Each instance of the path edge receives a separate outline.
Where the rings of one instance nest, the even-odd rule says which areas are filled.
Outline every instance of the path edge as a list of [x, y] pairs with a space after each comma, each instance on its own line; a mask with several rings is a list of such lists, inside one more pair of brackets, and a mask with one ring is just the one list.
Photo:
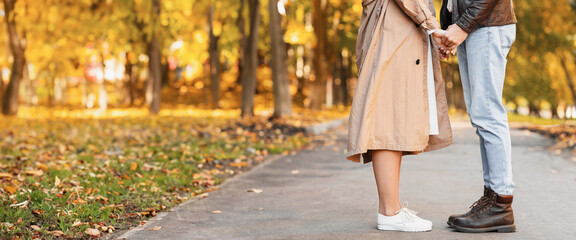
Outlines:
[[[149, 219], [145, 220], [145, 224], [125, 230], [120, 230], [102, 238], [106, 240], [112, 239], [117, 240], [122, 240], [130, 238], [140, 231], [149, 231], [155, 223], [161, 220], [169, 214], [169, 213], [177, 211], [181, 208], [205, 198], [194, 197], [181, 203], [167, 211], [157, 213], [157, 215]], [[264, 161], [246, 172], [227, 179], [217, 187], [218, 191], [222, 191], [230, 184], [239, 181], [239, 179], [252, 174], [257, 169], [262, 168], [280, 159], [287, 157], [288, 155], [271, 155], [266, 157]], [[304, 128], [305, 132], [315, 135], [319, 135], [343, 125], [348, 121], [348, 117], [345, 117], [318, 124], [311, 125]]]

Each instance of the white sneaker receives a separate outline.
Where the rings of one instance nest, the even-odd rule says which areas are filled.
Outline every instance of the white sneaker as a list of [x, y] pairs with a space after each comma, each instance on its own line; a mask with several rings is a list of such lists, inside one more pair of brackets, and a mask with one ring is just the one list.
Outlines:
[[392, 216], [386, 216], [382, 214], [378, 213], [378, 229], [381, 230], [401, 231], [406, 232], [417, 232], [432, 231], [432, 222], [421, 218], [417, 216], [415, 212], [407, 208], [406, 202], [403, 207], [398, 211], [396, 215]]

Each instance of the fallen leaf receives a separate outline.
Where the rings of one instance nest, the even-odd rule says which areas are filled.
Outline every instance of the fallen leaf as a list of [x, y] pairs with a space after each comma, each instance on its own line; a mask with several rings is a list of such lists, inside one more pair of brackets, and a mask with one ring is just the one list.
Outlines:
[[207, 193], [203, 193], [197, 196], [196, 197], [196, 198], [201, 199], [208, 197], [209, 194]]
[[69, 180], [71, 181], [67, 181], [72, 185], [75, 186], [79, 186], [79, 182], [73, 180]]
[[161, 227], [163, 226], [156, 226], [153, 228], [149, 230], [152, 231], [157, 231], [163, 228]]
[[90, 236], [97, 237], [99, 237], [101, 233], [98, 229], [91, 228], [87, 228], [84, 233]]
[[41, 176], [45, 173], [41, 170], [28, 170], [23, 172], [26, 173], [24, 174], [35, 176]]
[[22, 224], [23, 221], [21, 217], [19, 217], [16, 223], [18, 224]]
[[42, 228], [36, 225], [31, 225], [30, 227], [34, 230], [39, 230]]
[[16, 188], [8, 185], [3, 188], [3, 189], [9, 193], [10, 193], [10, 195], [14, 194], [17, 190]]
[[57, 187], [61, 184], [61, 181], [57, 175], [55, 178], [55, 182], [54, 186]]
[[219, 210], [214, 210], [216, 211], [212, 211], [212, 213], [217, 214], [219, 214], [223, 212]]
[[261, 193], [264, 191], [261, 189], [251, 189], [247, 190], [247, 192]]
[[80, 198], [77, 198], [77, 199], [72, 202], [77, 205], [81, 205], [86, 203], [88, 202]]
[[137, 169], [138, 167], [138, 163], [134, 162], [133, 161], [130, 165], [130, 170], [133, 171]]
[[38, 209], [31, 212], [33, 213], [33, 214], [37, 216], [45, 212], [45, 211]]
[[67, 235], [63, 232], [58, 230], [54, 230], [56, 231], [51, 231], [51, 234], [57, 237], [65, 236]]
[[12, 179], [11, 178], [13, 177], [12, 174], [8, 173], [0, 173], [0, 178]]
[[37, 165], [37, 169], [38, 168], [44, 171], [44, 172], [48, 172], [48, 166], [44, 164], [41, 163]]
[[238, 167], [238, 168], [242, 167], [246, 167], [247, 165], [247, 163], [245, 162], [233, 162], [229, 164], [232, 167]]

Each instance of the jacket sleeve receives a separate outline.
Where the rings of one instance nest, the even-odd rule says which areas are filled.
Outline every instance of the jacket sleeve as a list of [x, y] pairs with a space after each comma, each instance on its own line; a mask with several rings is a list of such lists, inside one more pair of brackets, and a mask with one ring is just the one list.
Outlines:
[[429, 1], [425, 0], [424, 1], [420, 0], [394, 0], [401, 9], [417, 24], [426, 31], [438, 29], [440, 28], [439, 24], [433, 13], [429, 10]]
[[467, 9], [465, 9], [461, 16], [455, 23], [465, 31], [469, 33], [475, 29], [477, 25], [486, 23], [488, 17], [492, 12], [495, 7], [500, 0], [476, 0], [471, 2]]

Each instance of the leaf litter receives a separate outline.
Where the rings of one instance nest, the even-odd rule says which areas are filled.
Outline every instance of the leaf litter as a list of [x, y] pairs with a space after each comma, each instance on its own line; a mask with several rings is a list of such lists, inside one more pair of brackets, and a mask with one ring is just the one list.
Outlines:
[[[0, 220], [0, 238], [55, 238], [74, 239], [100, 236], [104, 233], [137, 225], [143, 220], [191, 198], [204, 198], [227, 178], [244, 172], [264, 160], [265, 156], [272, 154], [293, 154], [310, 142], [310, 137], [303, 132], [306, 120], [297, 118], [272, 120], [262, 117], [244, 120], [235, 118], [202, 116], [197, 117], [160, 116], [156, 117], [131, 117], [91, 119], [46, 117], [34, 119], [0, 118]], [[253, 189], [253, 193], [260, 193], [261, 189]]]

